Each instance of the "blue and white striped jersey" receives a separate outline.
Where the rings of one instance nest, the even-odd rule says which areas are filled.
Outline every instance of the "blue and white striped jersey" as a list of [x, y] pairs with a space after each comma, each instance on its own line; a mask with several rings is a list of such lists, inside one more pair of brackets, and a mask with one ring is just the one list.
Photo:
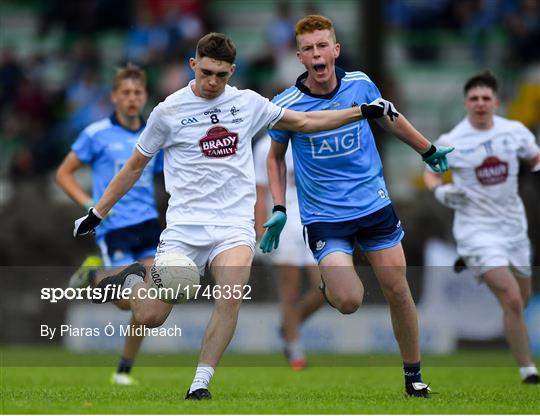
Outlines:
[[[114, 114], [109, 117], [93, 123], [83, 130], [72, 146], [72, 150], [80, 161], [91, 166], [93, 188], [92, 196], [95, 202], [100, 199], [109, 183], [131, 155], [135, 147], [135, 143], [143, 130], [145, 124], [137, 131], [131, 131], [123, 127], [117, 120]], [[163, 171], [163, 152], [160, 152], [157, 156], [150, 160], [139, 179], [130, 191], [120, 199], [111, 212], [96, 229], [96, 238], [101, 237], [109, 231], [141, 223], [150, 219], [157, 218], [158, 214], [155, 203], [154, 182], [154, 174]]]
[[[273, 140], [283, 143], [291, 141], [302, 224], [307, 224], [315, 222], [339, 222], [362, 217], [378, 210], [390, 203], [382, 172], [382, 165], [368, 121], [362, 120], [333, 130], [308, 134], [274, 130], [269, 132]], [[338, 84], [335, 90], [325, 95], [314, 95], [303, 85], [307, 72], [300, 76], [295, 84], [274, 98], [273, 102], [282, 107], [297, 111], [338, 110], [371, 102], [381, 96], [378, 89], [364, 72], [346, 72], [336, 67]]]

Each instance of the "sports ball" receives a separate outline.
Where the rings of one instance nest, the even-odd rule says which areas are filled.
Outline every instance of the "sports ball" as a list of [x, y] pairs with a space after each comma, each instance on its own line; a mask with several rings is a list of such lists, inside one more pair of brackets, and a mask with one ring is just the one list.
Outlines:
[[172, 251], [159, 255], [151, 268], [150, 273], [151, 281], [152, 285], [157, 291], [159, 299], [166, 303], [175, 304], [185, 302], [194, 296], [195, 290], [194, 285], [200, 284], [200, 277], [198, 269], [194, 262], [186, 256], [178, 252]]

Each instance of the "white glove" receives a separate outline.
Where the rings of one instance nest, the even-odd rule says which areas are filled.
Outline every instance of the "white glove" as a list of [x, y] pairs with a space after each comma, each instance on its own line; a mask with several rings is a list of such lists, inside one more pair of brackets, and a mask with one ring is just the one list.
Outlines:
[[379, 98], [375, 100], [369, 105], [376, 104], [383, 108], [383, 114], [390, 117], [391, 121], [394, 121], [394, 117], [398, 117], [399, 115], [393, 103], [389, 101], [382, 98]]
[[464, 190], [458, 187], [453, 184], [447, 184], [445, 185], [440, 185], [435, 188], [434, 193], [435, 198], [442, 204], [448, 207], [453, 209], [457, 209], [463, 207], [467, 202], [467, 196]]
[[373, 119], [380, 118], [384, 116], [390, 117], [391, 121], [394, 121], [394, 118], [400, 116], [395, 107], [391, 102], [386, 100], [382, 98], [378, 98], [370, 103], [361, 105], [362, 116], [367, 119]]

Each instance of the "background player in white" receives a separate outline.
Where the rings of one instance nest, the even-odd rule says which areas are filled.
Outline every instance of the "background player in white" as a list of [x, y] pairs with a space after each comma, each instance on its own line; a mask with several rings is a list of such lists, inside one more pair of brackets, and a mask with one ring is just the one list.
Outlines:
[[466, 118], [448, 133], [441, 136], [436, 143], [445, 146], [453, 146], [456, 150], [447, 158], [452, 172], [453, 183], [443, 184], [440, 176], [436, 173], [426, 170], [424, 178], [427, 187], [434, 192], [436, 199], [444, 205], [455, 210], [453, 230], [458, 252], [465, 264], [485, 282], [498, 299], [503, 310], [505, 334], [511, 351], [519, 365], [521, 378], [526, 383], [539, 384], [539, 376], [531, 356], [523, 313], [531, 295], [531, 248], [527, 233], [527, 222], [524, 207], [518, 192], [518, 181], [519, 161], [523, 160], [535, 171], [540, 171], [540, 152], [533, 135], [522, 123], [496, 116], [495, 112], [499, 105], [497, 80], [491, 72], [484, 72], [469, 78], [464, 87]]
[[[147, 101], [146, 80], [146, 73], [135, 65], [129, 64], [118, 69], [113, 81], [111, 97], [115, 110], [110, 117], [93, 123], [81, 132], [68, 154], [58, 169], [56, 178], [59, 185], [73, 200], [88, 211], [94, 201], [100, 198], [106, 187], [131, 154], [135, 144], [145, 125], [141, 113]], [[146, 167], [144, 175], [96, 230], [96, 243], [101, 251], [104, 265], [109, 267], [108, 274], [112, 273], [110, 267], [124, 267], [138, 260], [147, 267], [151, 267], [162, 227], [159, 223], [154, 190], [154, 174], [163, 171], [163, 160], [162, 154]], [[111, 383], [126, 385], [133, 384], [134, 380], [129, 374], [144, 336], [128, 335], [126, 339], [122, 355], [117, 370], [111, 377]], [[70, 279], [70, 287], [96, 286], [106, 275], [89, 266], [86, 260], [82, 267]], [[82, 189], [75, 176], [75, 172], [82, 168], [86, 164], [92, 168], [92, 197]], [[129, 309], [129, 304], [123, 301], [116, 304], [122, 309]], [[130, 324], [137, 325], [133, 317]]]
[[[279, 277], [279, 292], [282, 315], [282, 323], [280, 329], [280, 334], [284, 342], [284, 352], [292, 369], [297, 370], [305, 368], [307, 363], [303, 345], [301, 344], [299, 330], [301, 324], [306, 320], [324, 304], [324, 297], [319, 289], [320, 275], [316, 263], [303, 238], [303, 228], [301, 224], [297, 195], [294, 179], [292, 153], [289, 148], [286, 154], [287, 164], [287, 188], [286, 192], [288, 221], [281, 235], [281, 243], [277, 250], [270, 255], [270, 261], [277, 266]], [[255, 169], [257, 196], [257, 202], [255, 208], [255, 224], [257, 236], [259, 241], [264, 232], [263, 223], [268, 216], [269, 211], [268, 207], [271, 200], [268, 184], [266, 161], [271, 142], [270, 137], [266, 134], [255, 143], [253, 154]], [[302, 269], [304, 269], [309, 279], [309, 290], [300, 298]]]
[[[400, 222], [392, 207], [382, 173], [382, 165], [369, 124], [365, 119], [339, 129], [327, 128], [325, 132], [307, 134], [291, 131], [270, 131], [272, 143], [268, 158], [268, 175], [274, 203], [280, 206], [285, 204], [286, 165], [284, 156], [290, 141], [292, 147], [302, 223], [306, 226], [310, 247], [318, 263], [322, 276], [322, 289], [329, 303], [344, 314], [354, 313], [362, 303], [364, 292], [363, 285], [353, 265], [353, 250], [356, 245], [366, 254], [389, 304], [393, 328], [403, 360], [406, 393], [411, 396], [427, 397], [430, 390], [421, 378], [419, 337], [416, 310], [406, 277], [406, 263], [401, 243], [404, 233]], [[386, 129], [422, 155], [424, 161], [439, 170], [446, 170], [446, 155], [451, 149], [436, 148], [383, 98], [374, 84], [364, 72], [346, 72], [334, 65], [340, 51], [331, 20], [321, 15], [308, 15], [296, 23], [297, 56], [307, 71], [298, 78], [296, 84], [274, 98], [273, 102], [296, 111], [311, 111], [329, 108], [347, 108], [357, 105], [365, 114], [363, 102], [383, 102], [391, 108], [386, 116], [377, 120]], [[264, 253], [277, 247], [281, 230], [279, 226], [286, 219], [277, 211], [265, 225], [267, 229], [260, 245]]]
[[[211, 33], [198, 40], [196, 57], [189, 60], [196, 77], [184, 88], [172, 94], [154, 109], [131, 157], [109, 185], [104, 194], [88, 215], [75, 221], [74, 236], [91, 233], [113, 206], [135, 183], [146, 165], [160, 149], [164, 149], [165, 186], [170, 195], [167, 213], [167, 228], [163, 231], [156, 256], [168, 251], [178, 250], [193, 260], [202, 272], [208, 265], [218, 287], [247, 284], [255, 243], [255, 234], [253, 220], [256, 194], [251, 142], [255, 133], [266, 126], [295, 131], [313, 132], [328, 128], [336, 128], [365, 116], [382, 117], [392, 110], [386, 102], [379, 102], [347, 110], [303, 113], [282, 109], [251, 90], [239, 90], [226, 84], [235, 70], [236, 49], [231, 40], [223, 34]], [[212, 398], [207, 388], [214, 371], [235, 330], [241, 300], [236, 295], [215, 299], [214, 310], [204, 336], [196, 375], [185, 399], [199, 400]], [[130, 299], [130, 306], [138, 322], [151, 326], [161, 325], [171, 311], [172, 305], [140, 295], [147, 287], [143, 281], [146, 269], [136, 263], [117, 275], [104, 279], [97, 287], [120, 286], [132, 289], [135, 296]]]

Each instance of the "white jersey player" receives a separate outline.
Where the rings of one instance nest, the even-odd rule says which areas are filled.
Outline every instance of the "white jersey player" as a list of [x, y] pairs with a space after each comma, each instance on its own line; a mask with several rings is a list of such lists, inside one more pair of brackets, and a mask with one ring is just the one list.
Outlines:
[[[255, 183], [251, 148], [253, 135], [263, 127], [309, 132], [338, 127], [363, 118], [379, 118], [387, 115], [393, 108], [386, 102], [371, 103], [338, 111], [317, 111], [305, 113], [282, 109], [253, 91], [237, 89], [226, 84], [235, 70], [236, 49], [231, 40], [223, 34], [211, 33], [198, 40], [196, 57], [189, 60], [196, 77], [188, 86], [173, 94], [154, 109], [132, 155], [107, 188], [95, 207], [90, 209], [88, 215], [75, 221], [74, 236], [90, 234], [118, 200], [132, 187], [151, 158], [160, 149], [164, 150], [165, 185], [170, 195], [166, 229], [162, 234], [156, 258], [167, 251], [178, 250], [195, 261], [201, 272], [208, 265], [216, 286], [223, 290], [234, 286], [243, 287], [248, 283], [255, 242], [254, 223]], [[235, 329], [242, 296], [237, 294], [215, 298], [215, 307], [204, 336], [196, 374], [185, 399], [200, 400], [212, 398], [207, 388], [215, 368], [232, 337]], [[173, 306], [146, 296], [145, 269], [136, 263], [116, 275], [103, 279], [98, 286], [105, 295], [99, 302], [114, 300], [111, 288], [131, 289], [130, 307], [137, 321], [148, 326], [161, 326]], [[282, 214], [280, 224], [281, 228], [286, 220], [285, 207], [277, 206], [273, 209]]]
[[524, 207], [518, 192], [519, 161], [524, 160], [534, 172], [540, 169], [540, 151], [533, 134], [520, 123], [493, 115], [498, 106], [497, 91], [497, 81], [491, 72], [484, 72], [469, 79], [464, 88], [467, 117], [448, 133], [441, 136], [436, 145], [451, 146], [456, 149], [447, 157], [452, 172], [453, 183], [443, 185], [440, 176], [430, 171], [425, 171], [424, 178], [427, 186], [441, 203], [455, 210], [453, 231], [460, 257], [489, 287], [499, 300], [504, 312], [505, 334], [511, 350], [519, 365], [522, 379], [527, 383], [539, 383], [538, 373], [530, 354], [526, 327], [523, 318], [523, 310], [531, 295], [531, 248], [527, 233], [527, 222]]
[[[287, 167], [287, 181], [286, 196], [288, 221], [280, 235], [280, 246], [269, 255], [273, 263], [278, 267], [279, 277], [279, 292], [281, 304], [282, 318], [280, 333], [284, 342], [284, 352], [291, 368], [295, 370], [300, 370], [306, 367], [307, 363], [304, 349], [299, 338], [299, 326], [324, 304], [324, 298], [319, 288], [320, 278], [316, 262], [303, 237], [303, 229], [300, 219], [300, 213], [293, 164], [292, 148], [288, 148], [285, 156]], [[258, 240], [262, 237], [264, 230], [263, 223], [268, 215], [268, 207], [271, 202], [266, 165], [267, 155], [272, 141], [268, 135], [264, 135], [257, 141], [253, 151], [254, 157], [257, 197], [257, 203], [255, 209], [255, 217], [256, 229]], [[310, 289], [300, 298], [301, 275], [302, 267], [306, 269], [310, 282]]]

